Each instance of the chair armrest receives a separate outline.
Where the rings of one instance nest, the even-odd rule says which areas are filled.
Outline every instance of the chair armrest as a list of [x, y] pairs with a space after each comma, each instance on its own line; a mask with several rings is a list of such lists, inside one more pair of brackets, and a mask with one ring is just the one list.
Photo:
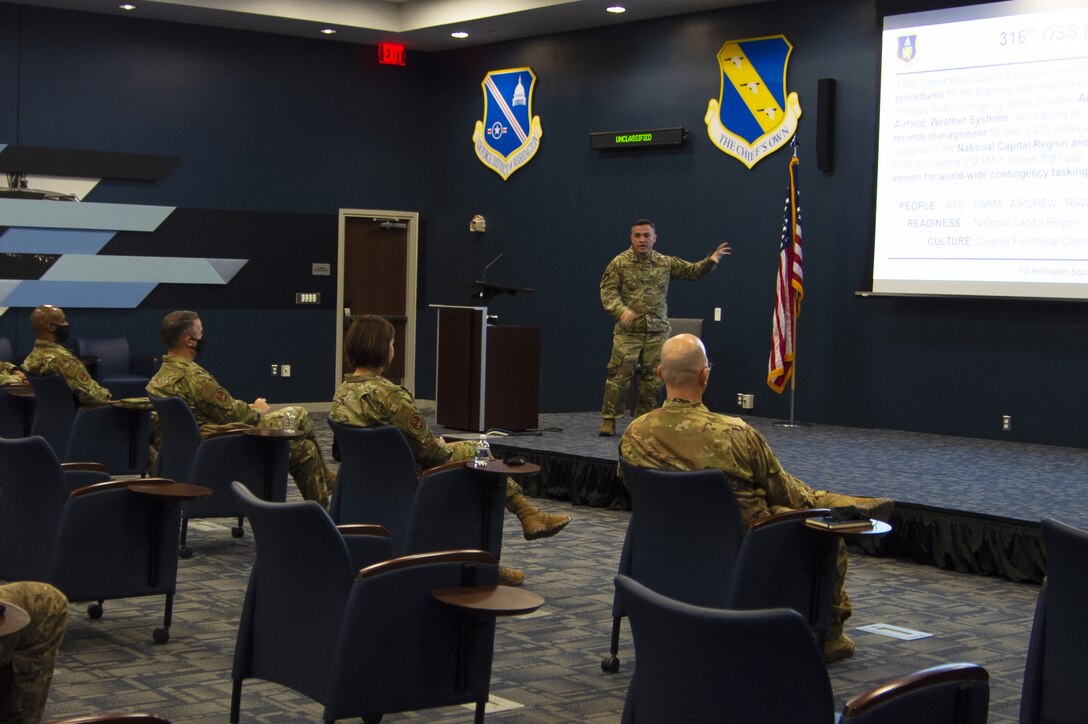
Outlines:
[[66, 462], [61, 464], [62, 471], [86, 471], [108, 473], [108, 468], [105, 464], [97, 462]]
[[341, 524], [336, 526], [338, 531], [343, 535], [367, 535], [391, 538], [391, 532], [383, 526], [375, 524]]
[[428, 467], [422, 471], [421, 476], [428, 475], [434, 473], [442, 472], [446, 470], [453, 469], [460, 467], [464, 467], [466, 461], [462, 460], [458, 461], [450, 461], [439, 465]]
[[497, 564], [497, 559], [486, 551], [471, 549], [464, 549], [414, 554], [402, 556], [371, 565], [358, 571], [356, 579], [360, 580], [386, 572], [425, 564], [451, 562]]
[[989, 682], [989, 673], [981, 666], [970, 663], [951, 663], [921, 670], [898, 678], [869, 690], [847, 702], [842, 712], [842, 721], [848, 721], [850, 717], [859, 716], [894, 699], [928, 687], [959, 682]]
[[812, 509], [788, 511], [769, 516], [755, 521], [748, 527], [749, 531], [756, 529], [763, 526], [787, 520], [800, 519], [800, 520], [827, 515], [831, 512], [825, 507], [818, 509]]
[[165, 485], [172, 484], [176, 481], [164, 478], [129, 478], [121, 480], [109, 480], [102, 482], [84, 486], [71, 491], [68, 497], [73, 498], [89, 494], [122, 488], [127, 488], [133, 485]]
[[161, 358], [154, 355], [132, 355], [130, 359], [130, 374], [152, 377], [157, 372], [161, 362]]

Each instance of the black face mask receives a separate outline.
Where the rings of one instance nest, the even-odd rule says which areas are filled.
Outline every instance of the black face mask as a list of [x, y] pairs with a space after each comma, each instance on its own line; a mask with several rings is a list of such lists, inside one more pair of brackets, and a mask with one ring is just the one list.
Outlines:
[[57, 325], [54, 333], [56, 343], [61, 344], [65, 343], [69, 339], [70, 333], [70, 325], [66, 323], [62, 325]]
[[199, 340], [195, 340], [196, 344], [195, 348], [195, 352], [197, 357], [201, 356], [204, 350], [206, 337], [202, 336]]

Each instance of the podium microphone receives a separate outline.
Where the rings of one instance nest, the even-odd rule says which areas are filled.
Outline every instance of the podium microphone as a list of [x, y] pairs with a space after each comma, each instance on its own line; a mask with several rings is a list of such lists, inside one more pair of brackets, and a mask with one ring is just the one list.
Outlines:
[[501, 253], [494, 258], [491, 262], [486, 265], [482, 273], [481, 278], [482, 281], [486, 280], [486, 274], [488, 270], [493, 265], [498, 261], [505, 256], [505, 253]]

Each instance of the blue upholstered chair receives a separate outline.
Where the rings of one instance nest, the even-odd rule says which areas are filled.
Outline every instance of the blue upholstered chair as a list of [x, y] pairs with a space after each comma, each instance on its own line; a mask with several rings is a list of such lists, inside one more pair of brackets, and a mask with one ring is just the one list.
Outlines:
[[418, 480], [418, 473], [412, 452], [401, 432], [394, 426], [367, 428], [344, 425], [329, 419], [328, 423], [333, 432], [340, 457], [340, 465], [328, 512], [336, 523], [373, 523], [382, 525], [391, 532], [395, 550], [398, 554], [404, 546], [414, 496]]
[[35, 411], [31, 433], [43, 437], [62, 461], [83, 462], [97, 462], [103, 464], [112, 475], [146, 475], [149, 459], [150, 411], [124, 408], [114, 405], [80, 407], [64, 380], [58, 374], [28, 377], [35, 393]]
[[110, 390], [113, 399], [133, 398], [146, 396], [146, 385], [157, 370], [161, 361], [157, 356], [131, 355], [127, 338], [121, 337], [104, 339], [77, 338], [76, 343], [78, 355], [94, 374], [96, 380], [103, 386]]
[[1085, 721], [1086, 715], [1083, 686], [1088, 674], [1085, 652], [1088, 648], [1088, 617], [1084, 614], [1088, 603], [1088, 578], [1085, 574], [1085, 562], [1088, 558], [1088, 533], [1052, 519], [1044, 519], [1041, 525], [1046, 561], [1046, 576], [1037, 601], [1026, 661], [1020, 712], [1020, 724], [1045, 724], [1063, 722]]
[[[798, 612], [787, 609], [728, 610], [694, 606], [661, 595], [623, 575], [615, 578], [616, 595], [630, 617], [635, 649], [635, 669], [630, 682], [621, 721], [625, 724], [671, 721], [713, 721], [725, 724], [830, 724], [835, 721], [834, 701], [826, 666], [806, 620]], [[842, 719], [857, 724], [918, 724], [985, 724], [988, 706], [988, 674], [975, 664], [953, 664], [916, 673], [863, 694], [847, 703], [851, 718]]]
[[105, 599], [163, 595], [166, 601], [163, 626], [155, 631], [155, 641], [165, 642], [169, 637], [177, 567], [178, 503], [128, 491], [129, 485], [161, 485], [171, 481], [142, 479], [102, 482], [71, 490], [56, 455], [43, 438], [35, 436], [16, 440], [0, 440], [0, 579], [45, 581], [61, 589], [71, 601], [97, 601], [87, 609], [92, 618], [100, 617]]
[[243, 515], [236, 499], [230, 492], [231, 482], [240, 481], [260, 498], [273, 501], [285, 501], [286, 497], [290, 448], [288, 440], [251, 437], [238, 430], [202, 439], [194, 416], [185, 401], [178, 397], [161, 398], [151, 397], [151, 401], [159, 416], [161, 439], [155, 464], [155, 475], [211, 488], [214, 493], [206, 499], [185, 503], [182, 507], [180, 554], [184, 559], [192, 556], [192, 549], [187, 546], [188, 521], [194, 518], [237, 517], [237, 525], [231, 529], [235, 538], [244, 536]]
[[786, 512], [755, 521], [744, 534], [733, 575], [727, 607], [735, 609], [788, 608], [798, 611], [808, 622], [812, 632], [821, 638], [829, 629], [832, 599], [837, 578], [836, 555], [840, 541], [837, 537], [812, 529], [804, 524], [804, 519], [823, 516], [829, 513], [826, 508]]
[[314, 502], [270, 503], [259, 500], [237, 483], [232, 487], [253, 527], [257, 552], [243, 608], [234, 657], [231, 722], [239, 721], [243, 681], [256, 677], [289, 687], [324, 705], [324, 721], [361, 717], [366, 721], [379, 721], [383, 714], [475, 701], [480, 722], [489, 691], [495, 620], [487, 616], [466, 626], [462, 615], [432, 598], [432, 589], [497, 583], [496, 560], [484, 551], [450, 551], [395, 558], [355, 572], [344, 538], [325, 511]]
[[[687, 472], [653, 470], [636, 467], [621, 459], [624, 480], [631, 494], [632, 510], [620, 555], [619, 572], [666, 596], [695, 605], [723, 608], [728, 606], [733, 572], [743, 535], [736, 499], [725, 475], [716, 469]], [[615, 597], [612, 608], [613, 622], [609, 653], [602, 661], [602, 670], [617, 672], [620, 624], [625, 611], [621, 601]]]
[[44, 437], [60, 460], [65, 460], [78, 403], [62, 377], [55, 374], [40, 376], [28, 376], [35, 395], [35, 412], [30, 434]]
[[483, 549], [499, 560], [501, 555], [505, 501], [505, 478], [502, 474], [490, 473], [468, 467], [462, 462], [453, 462], [425, 470], [421, 476], [413, 499], [404, 544], [399, 547], [394, 540], [394, 549], [404, 554], [460, 549]]
[[[828, 513], [825, 509], [788, 512], [762, 519], [743, 532], [733, 489], [727, 477], [719, 470], [674, 471], [639, 468], [621, 460], [624, 477], [632, 498], [632, 512], [621, 553], [619, 571], [659, 593], [693, 605], [737, 609], [789, 608], [800, 612], [818, 637], [828, 631], [833, 590], [837, 575], [835, 567], [836, 540], [805, 526], [804, 519]], [[615, 671], [619, 668], [618, 650], [622, 605], [614, 599], [610, 653], [602, 660], [602, 670]]]

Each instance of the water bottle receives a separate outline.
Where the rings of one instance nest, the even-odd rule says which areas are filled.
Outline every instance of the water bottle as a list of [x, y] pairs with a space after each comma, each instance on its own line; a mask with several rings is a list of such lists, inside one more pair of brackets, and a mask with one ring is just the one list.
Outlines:
[[486, 434], [481, 434], [478, 441], [475, 446], [474, 467], [486, 467], [491, 458], [491, 451]]

